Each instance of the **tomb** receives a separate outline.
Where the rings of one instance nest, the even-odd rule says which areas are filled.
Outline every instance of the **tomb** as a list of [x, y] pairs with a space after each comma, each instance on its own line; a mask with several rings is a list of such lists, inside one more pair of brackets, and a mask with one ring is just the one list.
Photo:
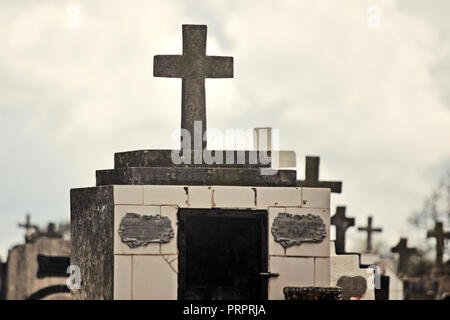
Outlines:
[[[233, 57], [206, 56], [206, 25], [183, 25], [183, 55], [162, 55], [154, 57], [154, 76], [182, 78], [181, 150], [145, 150], [115, 153], [114, 169], [96, 171], [96, 187], [71, 189], [71, 264], [79, 266], [82, 283], [81, 289], [72, 290], [75, 299], [217, 299], [276, 299], [314, 297], [338, 298], [342, 289], [330, 287], [330, 186], [325, 183], [308, 187], [296, 180], [296, 171], [275, 167], [274, 154], [287, 155], [279, 164], [295, 168], [295, 153], [272, 150], [270, 142], [265, 147], [258, 144], [255, 150], [208, 150], [205, 134], [206, 130], [205, 78], [228, 78], [233, 76]], [[220, 153], [232, 157], [235, 161], [213, 162]], [[256, 130], [257, 140], [271, 141], [270, 133], [263, 137], [260, 130]]]

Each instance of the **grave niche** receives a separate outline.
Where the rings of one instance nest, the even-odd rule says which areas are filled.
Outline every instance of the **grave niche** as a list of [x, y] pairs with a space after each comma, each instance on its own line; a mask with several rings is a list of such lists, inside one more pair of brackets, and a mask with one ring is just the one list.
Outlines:
[[[171, 161], [172, 152], [179, 154], [181, 150], [141, 150], [115, 154], [115, 169], [96, 171], [96, 188], [71, 189], [71, 233], [72, 239], [71, 264], [79, 266], [82, 279], [82, 288], [73, 292], [76, 299], [285, 299], [284, 288], [329, 287], [330, 283], [330, 187], [324, 183], [319, 186], [297, 186], [295, 170], [272, 168], [270, 147], [263, 162], [258, 150], [241, 151], [246, 162], [234, 164], [212, 164], [203, 162], [191, 164], [175, 163]], [[233, 58], [206, 56], [206, 26], [183, 25], [183, 55], [154, 56], [154, 76], [182, 77], [182, 119], [181, 128], [187, 130], [191, 136], [202, 135], [206, 129], [204, 79], [209, 78], [233, 77]], [[182, 151], [190, 155], [207, 150], [205, 141], [195, 142]], [[286, 216], [293, 226], [282, 226]], [[233, 153], [235, 159], [238, 152], [231, 150], [226, 153]], [[263, 174], [263, 170], [270, 170], [272, 174]], [[311, 233], [310, 227], [319, 233]]]

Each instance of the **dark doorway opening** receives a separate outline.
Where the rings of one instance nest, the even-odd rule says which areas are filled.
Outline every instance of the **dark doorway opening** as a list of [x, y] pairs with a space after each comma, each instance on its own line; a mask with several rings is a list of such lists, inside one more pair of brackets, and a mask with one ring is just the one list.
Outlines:
[[267, 299], [267, 278], [259, 274], [267, 271], [267, 211], [208, 209], [179, 209], [178, 214], [178, 242], [179, 256], [178, 295], [179, 299], [194, 300], [232, 300]]

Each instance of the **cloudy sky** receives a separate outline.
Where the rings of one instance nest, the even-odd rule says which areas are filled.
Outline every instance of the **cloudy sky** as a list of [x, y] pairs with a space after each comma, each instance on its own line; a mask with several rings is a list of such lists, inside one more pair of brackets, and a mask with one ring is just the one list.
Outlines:
[[[172, 133], [180, 124], [181, 80], [153, 78], [153, 54], [181, 54], [181, 24], [208, 24], [208, 54], [235, 56], [235, 79], [206, 80], [208, 127], [220, 130], [266, 126], [280, 129], [281, 149], [297, 151], [298, 178], [304, 177], [304, 159], [306, 155], [319, 155], [321, 159], [321, 179], [343, 180], [343, 194], [332, 196], [332, 205], [347, 205], [348, 215], [356, 217], [357, 225], [365, 225], [369, 214], [374, 215], [375, 225], [384, 227], [383, 237], [377, 234], [376, 238], [394, 246], [400, 236], [409, 236], [411, 246], [423, 243], [426, 235], [412, 232], [405, 219], [414, 211], [421, 208], [424, 200], [450, 167], [450, 22], [447, 16], [450, 11], [450, 2], [446, 0], [377, 0], [213, 1], [39, 0], [0, 0], [0, 164], [2, 171], [0, 182], [0, 253], [5, 259], [8, 247], [22, 241], [24, 232], [16, 227], [28, 211], [37, 224], [69, 219], [69, 189], [95, 185], [95, 170], [113, 168], [113, 154], [120, 151], [173, 147]], [[348, 233], [351, 249], [359, 247], [364, 235], [351, 228]], [[79, 29], [76, 8], [80, 10]]]

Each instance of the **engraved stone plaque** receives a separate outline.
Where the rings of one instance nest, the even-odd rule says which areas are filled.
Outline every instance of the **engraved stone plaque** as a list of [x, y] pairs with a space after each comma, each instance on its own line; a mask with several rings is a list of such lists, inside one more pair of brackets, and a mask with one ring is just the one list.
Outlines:
[[295, 245], [299, 245], [304, 242], [309, 242], [316, 243], [321, 242], [325, 239], [327, 234], [325, 225], [320, 217], [320, 216], [310, 214], [306, 215], [294, 215], [287, 213], [279, 213], [274, 220], [271, 231], [275, 241], [279, 243], [285, 248]]
[[348, 277], [350, 276], [344, 276], [338, 279], [337, 286], [343, 288], [342, 299], [345, 300], [350, 300], [350, 298], [354, 297], [361, 298], [364, 294], [366, 292], [367, 286], [366, 280], [364, 277], [360, 276]]
[[131, 248], [135, 248], [141, 246], [145, 246], [151, 243], [167, 243], [175, 236], [172, 228], [170, 218], [158, 215], [141, 215], [134, 213], [127, 213], [121, 221], [118, 232], [121, 238], [122, 242], [126, 243]]

